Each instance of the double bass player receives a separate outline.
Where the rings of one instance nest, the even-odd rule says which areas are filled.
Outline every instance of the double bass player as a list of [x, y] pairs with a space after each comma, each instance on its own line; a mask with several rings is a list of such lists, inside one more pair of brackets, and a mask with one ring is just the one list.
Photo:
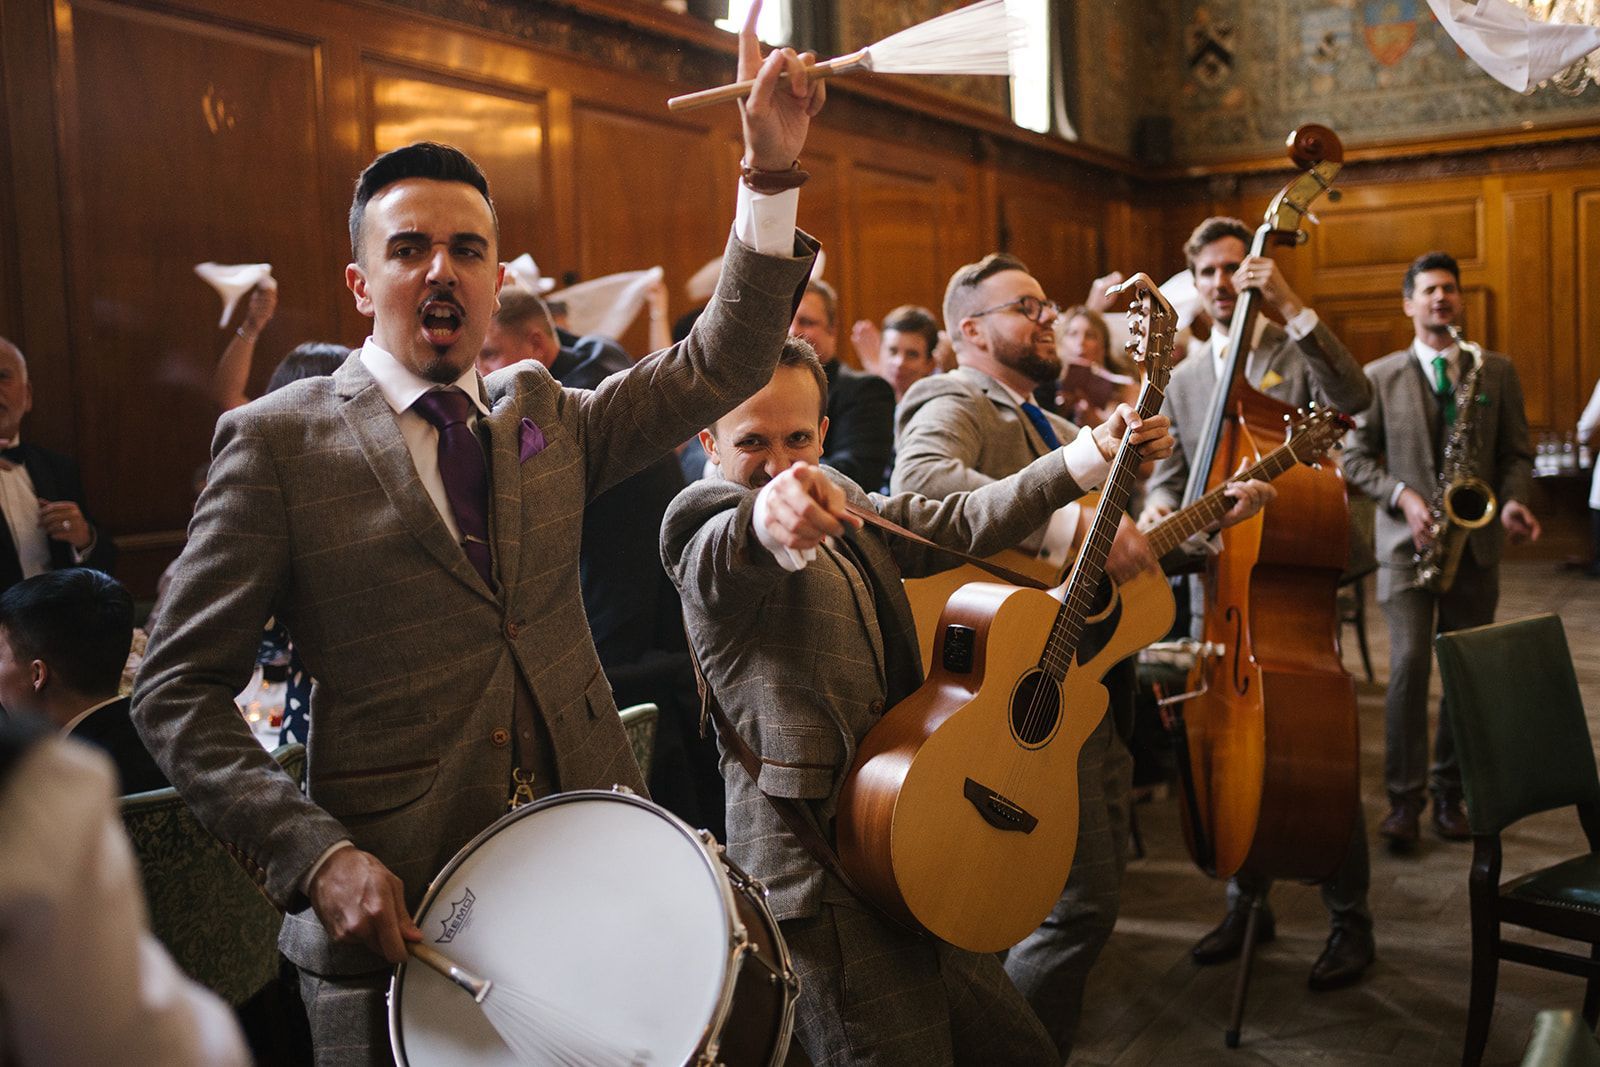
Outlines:
[[[1214, 324], [1208, 349], [1182, 362], [1173, 374], [1162, 410], [1171, 418], [1178, 448], [1153, 471], [1140, 526], [1147, 527], [1173, 511], [1180, 504], [1190, 473], [1189, 457], [1199, 452], [1214, 387], [1223, 373], [1235, 308], [1246, 289], [1253, 289], [1284, 318], [1285, 328], [1261, 318], [1242, 373], [1251, 387], [1284, 403], [1301, 407], [1312, 401], [1350, 414], [1365, 409], [1371, 401], [1373, 389], [1350, 352], [1299, 298], [1271, 257], [1249, 254], [1252, 231], [1239, 219], [1215, 216], [1199, 224], [1183, 247], [1202, 305]], [[1337, 870], [1320, 886], [1332, 927], [1326, 947], [1312, 968], [1308, 982], [1313, 990], [1335, 989], [1358, 980], [1374, 959], [1372, 920], [1367, 904], [1369, 865], [1363, 822], [1358, 811], [1348, 850]], [[1228, 910], [1220, 924], [1196, 943], [1191, 952], [1196, 962], [1205, 966], [1233, 959], [1242, 951], [1250, 905], [1268, 892], [1272, 880], [1244, 874], [1229, 879]], [[1271, 941], [1276, 934], [1270, 910], [1263, 910], [1256, 942]], [[1197, 589], [1190, 594], [1197, 631], [1204, 602]]]

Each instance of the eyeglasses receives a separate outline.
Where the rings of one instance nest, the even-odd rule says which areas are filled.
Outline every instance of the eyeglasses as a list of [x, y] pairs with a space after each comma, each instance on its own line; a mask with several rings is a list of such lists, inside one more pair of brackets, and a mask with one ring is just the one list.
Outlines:
[[1023, 296], [1016, 300], [975, 313], [967, 317], [975, 318], [1003, 311], [1015, 311], [1036, 324], [1042, 324], [1047, 310], [1058, 315], [1062, 312], [1061, 306], [1053, 301], [1041, 300], [1032, 296]]

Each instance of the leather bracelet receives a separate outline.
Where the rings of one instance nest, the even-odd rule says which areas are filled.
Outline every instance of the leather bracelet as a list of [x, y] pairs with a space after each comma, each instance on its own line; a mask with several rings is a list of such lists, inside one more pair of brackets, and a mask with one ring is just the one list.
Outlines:
[[740, 177], [744, 184], [754, 192], [770, 195], [801, 187], [809, 178], [809, 173], [801, 169], [797, 159], [788, 169], [776, 171], [753, 168], [741, 160], [740, 167]]

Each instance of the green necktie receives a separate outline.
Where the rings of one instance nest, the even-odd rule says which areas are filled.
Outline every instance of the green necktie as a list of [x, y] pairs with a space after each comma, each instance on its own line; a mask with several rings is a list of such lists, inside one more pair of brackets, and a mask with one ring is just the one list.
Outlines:
[[1453, 425], [1457, 416], [1456, 398], [1447, 373], [1447, 361], [1445, 355], [1439, 354], [1434, 357], [1433, 364], [1435, 375], [1434, 389], [1440, 401], [1446, 424]]

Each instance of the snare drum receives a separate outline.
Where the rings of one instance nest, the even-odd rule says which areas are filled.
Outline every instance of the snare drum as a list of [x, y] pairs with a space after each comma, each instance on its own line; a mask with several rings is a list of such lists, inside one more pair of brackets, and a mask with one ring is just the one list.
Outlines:
[[[762, 887], [726, 860], [720, 847], [656, 805], [626, 792], [578, 791], [551, 796], [508, 813], [463, 848], [431, 884], [416, 918], [426, 944], [496, 984], [489, 996], [515, 991], [515, 1003], [542, 1017], [524, 1020], [531, 1027], [553, 1020], [546, 1031], [599, 1034], [610, 1048], [628, 1051], [622, 1063], [775, 1067], [788, 1052], [798, 983]], [[405, 962], [397, 968], [389, 993], [389, 1020], [393, 1051], [400, 1067], [519, 1067], [516, 1059], [473, 998], [427, 967]]]

